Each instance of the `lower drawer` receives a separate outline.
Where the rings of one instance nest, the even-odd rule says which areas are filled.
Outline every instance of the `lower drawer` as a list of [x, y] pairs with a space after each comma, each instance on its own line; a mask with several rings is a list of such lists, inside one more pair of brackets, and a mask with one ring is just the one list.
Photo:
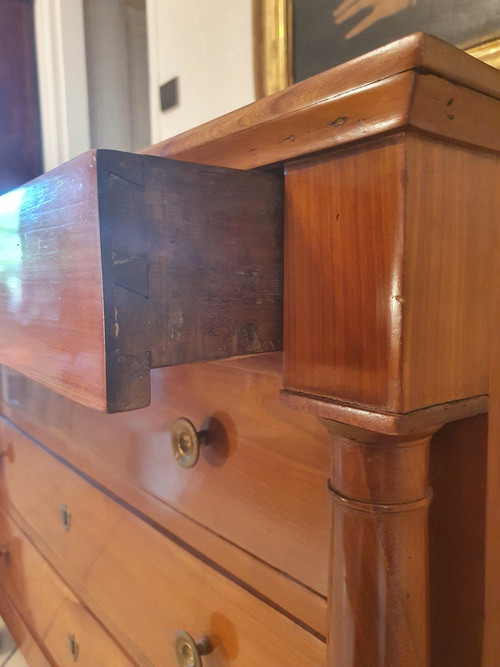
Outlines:
[[27, 627], [22, 618], [3, 588], [0, 585], [0, 615], [7, 626], [18, 648], [21, 652], [30, 667], [50, 667], [51, 663]]
[[133, 664], [92, 615], [88, 612], [18, 527], [4, 513], [0, 513], [0, 540], [3, 546], [3, 555], [0, 559], [0, 585], [4, 593], [10, 600], [29, 631], [36, 641], [43, 646], [49, 661], [58, 666], [73, 665], [77, 660], [79, 665], [110, 667], [129, 666]]
[[[326, 663], [326, 645], [291, 620], [233, 582], [216, 569], [169, 539], [158, 530], [127, 510], [10, 426], [3, 425], [9, 432], [10, 451], [5, 458], [3, 489], [6, 506], [15, 508], [29, 527], [30, 532], [82, 598], [135, 660], [144, 665], [175, 665], [172, 644], [177, 631], [184, 630], [196, 638], [207, 636], [215, 650], [202, 663], [208, 667], [233, 664], [243, 667], [262, 665], [317, 667]], [[60, 507], [64, 508], [65, 523], [61, 521]]]
[[[279, 352], [229, 362], [190, 364], [152, 371], [152, 405], [146, 409], [111, 415], [82, 407], [5, 368], [0, 369], [3, 382], [4, 410], [29, 433], [100, 481], [122, 494], [115, 480], [126, 483], [146, 497], [157, 499], [266, 563], [324, 597], [327, 593], [329, 550], [331, 530], [331, 500], [327, 490], [327, 482], [330, 471], [330, 448], [325, 429], [315, 417], [283, 407], [279, 402], [282, 357]], [[196, 466], [187, 470], [180, 467], [173, 456], [170, 441], [171, 426], [180, 417], [186, 417], [199, 429], [208, 432], [209, 445], [203, 448]]]

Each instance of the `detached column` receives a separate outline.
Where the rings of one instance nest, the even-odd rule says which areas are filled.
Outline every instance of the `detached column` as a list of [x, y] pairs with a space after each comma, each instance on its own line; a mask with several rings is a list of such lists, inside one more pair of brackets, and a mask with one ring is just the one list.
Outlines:
[[319, 416], [330, 433], [333, 460], [330, 488], [333, 505], [333, 520], [329, 609], [328, 667], [421, 667], [430, 664], [429, 615], [428, 508], [433, 494], [427, 482], [430, 437], [446, 422], [487, 411], [489, 280], [495, 238], [498, 160], [490, 153], [407, 130], [287, 163], [285, 181], [285, 281], [284, 404]]
[[330, 485], [334, 514], [333, 546], [330, 591], [330, 661], [333, 665], [428, 665], [429, 643], [428, 600], [428, 508], [431, 496], [428, 486], [428, 460], [430, 433], [405, 437], [388, 436], [324, 421], [332, 435], [333, 467]]

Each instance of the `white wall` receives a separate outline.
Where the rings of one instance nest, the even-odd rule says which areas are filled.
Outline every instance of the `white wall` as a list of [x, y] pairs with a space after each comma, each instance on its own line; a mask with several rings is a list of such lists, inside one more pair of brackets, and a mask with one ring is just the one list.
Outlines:
[[146, 21], [144, 4], [136, 0], [84, 0], [84, 8], [91, 144], [93, 148], [106, 148], [130, 151], [136, 151], [150, 145], [149, 122], [148, 87]]
[[[252, 34], [252, 0], [147, 0], [150, 85], [151, 126], [153, 143], [171, 136], [254, 101]], [[179, 106], [161, 113], [159, 98], [159, 85], [179, 76]]]
[[35, 26], [37, 57], [44, 165], [46, 171], [89, 149], [90, 145], [87, 81], [82, 0], [35, 0]]
[[[137, 150], [254, 101], [252, 19], [252, 0], [146, 0], [149, 74], [149, 94], [145, 60], [144, 17], [137, 8], [140, 0], [35, 0], [37, 51], [45, 165], [46, 171], [91, 147], [119, 148], [123, 150]], [[159, 86], [177, 76], [179, 80], [180, 105], [163, 113], [160, 108]], [[125, 58], [125, 41], [129, 47]], [[152, 121], [149, 129], [147, 113]], [[131, 78], [126, 80], [127, 69]]]

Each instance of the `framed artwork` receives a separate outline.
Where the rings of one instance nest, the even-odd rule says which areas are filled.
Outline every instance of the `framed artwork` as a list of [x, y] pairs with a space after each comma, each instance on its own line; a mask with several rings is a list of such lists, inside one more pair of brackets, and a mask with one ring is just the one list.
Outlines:
[[363, 54], [406, 35], [420, 31], [430, 33], [459, 47], [495, 66], [500, 67], [500, 0], [264, 0], [254, 0], [254, 47], [257, 96], [261, 97]]

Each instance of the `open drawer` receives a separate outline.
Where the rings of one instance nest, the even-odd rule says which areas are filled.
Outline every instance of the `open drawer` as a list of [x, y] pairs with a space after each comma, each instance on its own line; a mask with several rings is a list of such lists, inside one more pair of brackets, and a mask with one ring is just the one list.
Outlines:
[[186, 163], [153, 156], [99, 150], [86, 153], [22, 187], [0, 198], [0, 233], [2, 237], [0, 263], [0, 362], [87, 406], [111, 412], [142, 408], [150, 402], [149, 372], [151, 368], [281, 349], [282, 330], [283, 210], [282, 177], [271, 173], [248, 172]]

